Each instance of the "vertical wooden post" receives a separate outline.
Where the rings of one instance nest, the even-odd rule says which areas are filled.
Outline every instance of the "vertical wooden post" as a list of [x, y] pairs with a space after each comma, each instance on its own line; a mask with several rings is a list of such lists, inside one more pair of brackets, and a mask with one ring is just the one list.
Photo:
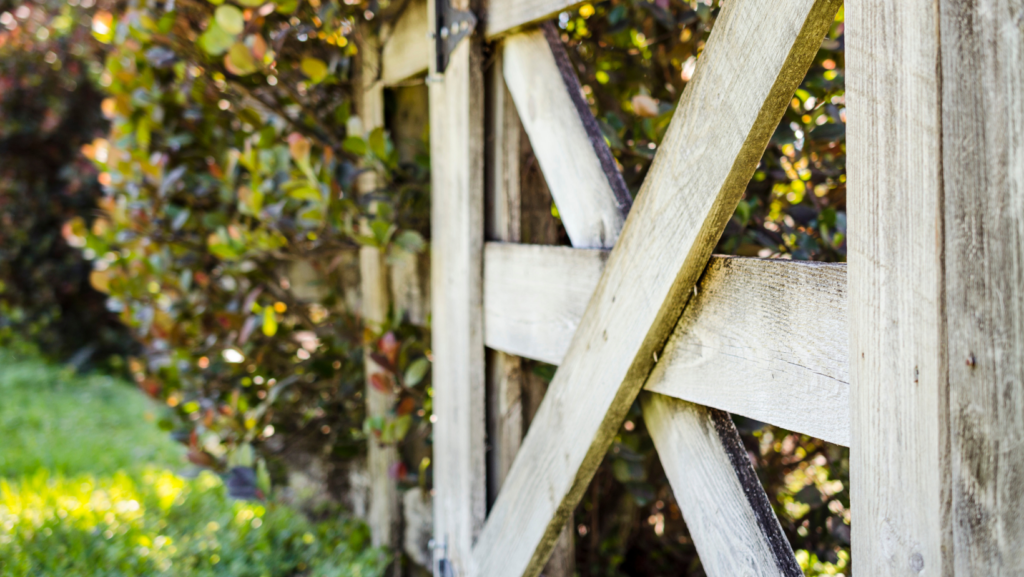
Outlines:
[[[430, 110], [432, 175], [431, 241], [431, 276], [434, 413], [437, 418], [434, 426], [435, 540], [458, 576], [473, 576], [472, 546], [486, 516], [485, 413], [485, 362], [482, 315], [482, 263], [484, 220], [484, 83], [478, 35], [463, 39], [452, 51], [446, 71], [437, 71], [435, 54], [431, 56]], [[430, 29], [434, 31], [435, 3], [429, 2]], [[471, 9], [466, 0], [452, 2], [457, 9]]]
[[[487, 72], [489, 134], [487, 139], [488, 149], [486, 236], [490, 240], [519, 243], [521, 236], [521, 221], [519, 143], [521, 128], [517, 114], [502, 78], [501, 53], [499, 52]], [[487, 353], [488, 379], [488, 480], [489, 504], [495, 498], [519, 448], [524, 432], [521, 373], [521, 359], [514, 355], [492, 350]]]
[[[489, 101], [488, 169], [488, 186], [486, 235], [489, 240], [518, 243], [524, 240], [524, 228], [531, 242], [541, 244], [555, 244], [559, 239], [558, 223], [550, 214], [551, 196], [539, 171], [527, 136], [503, 76], [503, 57], [500, 51], [493, 60], [487, 76]], [[547, 382], [529, 373], [530, 363], [517, 356], [488, 349], [488, 481], [489, 503], [496, 497], [518, 451], [525, 433], [547, 389]], [[572, 577], [575, 566], [575, 551], [573, 535], [573, 522], [570, 518], [543, 572], [546, 577]], [[524, 204], [542, 204], [542, 212], [529, 211]], [[528, 178], [531, 170], [538, 173], [535, 178]]]
[[1024, 545], [1024, 513], [1019, 488], [1024, 480], [1024, 308], [1024, 34], [1024, 3], [988, 0], [872, 0], [847, 4], [849, 155], [849, 284], [851, 329], [853, 555], [859, 574], [880, 575], [1011, 574], [1022, 570], [1019, 551]]
[[[387, 546], [401, 552], [401, 523], [400, 500], [396, 482], [390, 475], [390, 468], [399, 460], [395, 446], [383, 446], [371, 435], [368, 448], [367, 467], [371, 485], [368, 518], [373, 544], [377, 546]], [[377, 329], [385, 322], [389, 308], [388, 269], [381, 251], [377, 247], [360, 247], [360, 262], [362, 303], [361, 310], [364, 321], [370, 328]], [[367, 35], [360, 44], [360, 75], [361, 91], [357, 109], [365, 135], [384, 124], [383, 85], [377, 80], [380, 65], [377, 38]], [[385, 416], [395, 401], [393, 394], [378, 390], [371, 383], [372, 376], [384, 370], [370, 358], [368, 350], [364, 357], [366, 380], [366, 417]], [[377, 188], [377, 175], [370, 170], [360, 175], [357, 185], [361, 195], [370, 193]], [[395, 575], [400, 571], [400, 564], [395, 563]], [[360, 227], [367, 228], [369, 223], [361, 222]]]
[[943, 146], [945, 301], [949, 391], [949, 439], [951, 450], [951, 523], [953, 532], [954, 572], [964, 575], [1007, 575], [1024, 573], [1024, 405], [1024, 0], [941, 0], [942, 139]]

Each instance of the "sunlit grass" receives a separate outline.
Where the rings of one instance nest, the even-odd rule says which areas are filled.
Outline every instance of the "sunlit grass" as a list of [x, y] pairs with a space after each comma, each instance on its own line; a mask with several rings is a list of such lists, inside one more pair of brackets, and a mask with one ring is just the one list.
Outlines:
[[102, 377], [80, 378], [37, 361], [16, 359], [0, 350], [0, 431], [12, 441], [0, 446], [0, 576], [133, 576], [150, 575], [272, 577], [289, 575], [373, 577], [381, 574], [387, 557], [369, 546], [366, 527], [325, 512], [323, 522], [313, 522], [291, 508], [272, 502], [242, 502], [228, 498], [221, 477], [206, 471], [189, 480], [174, 474], [180, 452], [144, 415], [156, 409], [126, 384]]

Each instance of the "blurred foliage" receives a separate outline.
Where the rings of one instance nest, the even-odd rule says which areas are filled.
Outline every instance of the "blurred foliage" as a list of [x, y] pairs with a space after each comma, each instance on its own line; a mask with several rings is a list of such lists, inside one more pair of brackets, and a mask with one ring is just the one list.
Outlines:
[[[585, 95], [634, 195], [638, 192], [685, 87], [693, 75], [721, 7], [720, 0], [611, 0], [583, 5], [558, 17], [562, 38], [577, 69]], [[718, 245], [717, 253], [836, 262], [845, 261], [845, 129], [843, 15], [842, 9], [765, 152], [758, 169]], [[703, 575], [700, 563], [640, 415], [639, 406], [634, 406], [576, 513], [578, 570], [583, 576], [664, 575]], [[807, 575], [849, 574], [849, 450], [736, 416], [736, 420], [760, 478]]]
[[53, 0], [36, 4], [0, 4], [0, 342], [9, 342], [14, 338], [31, 338], [53, 357], [72, 358], [81, 366], [105, 365], [132, 351], [132, 341], [115, 316], [104, 307], [104, 297], [89, 285], [88, 278], [91, 267], [80, 251], [68, 246], [61, 236], [62, 225], [75, 216], [91, 223], [96, 201], [101, 195], [96, 168], [78, 153], [81, 146], [106, 133], [107, 123], [99, 111], [102, 94], [89, 79], [101, 69], [104, 47], [92, 38], [88, 29], [74, 24], [81, 11], [69, 3]]
[[[559, 23], [588, 100], [634, 194], [638, 191], [686, 84], [693, 75], [720, 8], [718, 0], [684, 2], [680, 0], [611, 0], [582, 6], [577, 11], [561, 13]], [[762, 161], [717, 249], [719, 253], [838, 262], [845, 260], [845, 129], [843, 15], [842, 9], [763, 156]]]
[[[219, 471], [226, 469], [236, 453], [257, 449], [278, 481], [303, 455], [324, 461], [330, 472], [363, 452], [368, 437], [399, 444], [414, 424], [429, 427], [427, 332], [404, 323], [400, 310], [386, 326], [366, 326], [357, 315], [358, 249], [369, 245], [392, 257], [424, 250], [429, 210], [428, 157], [402, 164], [387, 133], [381, 128], [366, 132], [351, 111], [355, 40], [389, 17], [374, 4], [303, 1], [172, 2], [136, 0], [94, 10], [89, 20], [78, 22], [109, 48], [98, 82], [108, 96], [101, 105], [111, 124], [110, 135], [85, 145], [81, 151], [101, 169], [100, 215], [92, 222], [71, 220], [65, 238], [93, 259], [92, 286], [108, 294], [107, 305], [133, 333], [145, 352], [128, 367], [141, 389], [172, 406], [185, 424], [165, 423], [189, 448], [190, 461]], [[392, 378], [373, 385], [405, 392], [388, 415], [364, 422], [364, 351], [388, 357]], [[378, 182], [377, 189], [356, 194], [357, 183]], [[417, 380], [401, 378], [410, 371], [421, 371]]]
[[316, 522], [274, 500], [231, 501], [221, 478], [207, 471], [185, 480], [165, 468], [180, 461], [182, 450], [149, 422], [161, 408], [108, 376], [76, 376], [72, 369], [62, 369], [0, 350], [0, 429], [6, 438], [0, 457], [0, 575], [122, 576], [127, 575], [218, 575], [233, 576], [344, 575], [368, 577], [382, 575], [387, 559], [382, 551], [370, 548], [368, 531], [362, 524], [338, 520], [336, 512], [321, 510]]

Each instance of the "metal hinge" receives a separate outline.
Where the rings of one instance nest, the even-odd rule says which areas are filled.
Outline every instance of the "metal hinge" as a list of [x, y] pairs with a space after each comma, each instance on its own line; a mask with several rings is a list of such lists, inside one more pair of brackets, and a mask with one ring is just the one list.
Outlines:
[[478, 21], [475, 15], [470, 11], [461, 10], [453, 7], [450, 0], [435, 0], [435, 22], [436, 30], [432, 33], [436, 50], [436, 73], [441, 74], [445, 71], [448, 64], [450, 55], [461, 40], [473, 32]]
[[447, 545], [445, 541], [438, 542], [431, 538], [427, 546], [434, 552], [433, 556], [435, 560], [434, 569], [434, 577], [455, 577], [455, 571], [447, 555]]

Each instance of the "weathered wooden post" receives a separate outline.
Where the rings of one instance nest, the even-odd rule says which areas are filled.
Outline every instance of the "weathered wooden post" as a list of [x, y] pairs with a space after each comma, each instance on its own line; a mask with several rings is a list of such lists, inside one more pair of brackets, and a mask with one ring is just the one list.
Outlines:
[[853, 556], [859, 575], [1018, 575], [1024, 568], [1024, 503], [1020, 489], [1024, 480], [1024, 98], [1024, 1], [870, 0], [847, 4], [849, 156], [849, 260], [851, 331]]
[[[385, 446], [371, 436], [367, 456], [367, 470], [370, 482], [368, 520], [374, 545], [400, 549], [401, 508], [397, 485], [388, 472], [399, 458], [395, 446]], [[378, 330], [386, 320], [390, 304], [388, 285], [388, 270], [384, 255], [377, 247], [363, 246], [360, 250], [361, 295], [361, 314], [366, 325], [373, 330]], [[379, 42], [377, 38], [367, 34], [360, 46], [360, 69], [361, 97], [357, 101], [359, 118], [364, 135], [384, 125], [383, 84], [380, 80]], [[377, 389], [372, 383], [373, 376], [383, 371], [371, 358], [368, 350], [364, 357], [366, 380], [365, 392], [367, 417], [384, 417], [394, 402], [394, 395]], [[358, 185], [360, 194], [371, 194], [378, 186], [375, 172], [367, 171], [360, 175]], [[358, 224], [368, 234], [369, 222], [362, 222]]]
[[[484, 217], [484, 80], [479, 36], [469, 36], [456, 43], [456, 37], [469, 32], [457, 17], [473, 8], [468, 1], [437, 3], [433, 0], [427, 3], [431, 31], [445, 30], [440, 42], [432, 44], [429, 93], [432, 194], [431, 225], [431, 271], [434, 413], [437, 418], [434, 428], [434, 521], [437, 562], [452, 565], [455, 575], [473, 575], [471, 550], [486, 515], [485, 414], [485, 359], [482, 311], [482, 280]], [[453, 28], [457, 21], [461, 33]]]

